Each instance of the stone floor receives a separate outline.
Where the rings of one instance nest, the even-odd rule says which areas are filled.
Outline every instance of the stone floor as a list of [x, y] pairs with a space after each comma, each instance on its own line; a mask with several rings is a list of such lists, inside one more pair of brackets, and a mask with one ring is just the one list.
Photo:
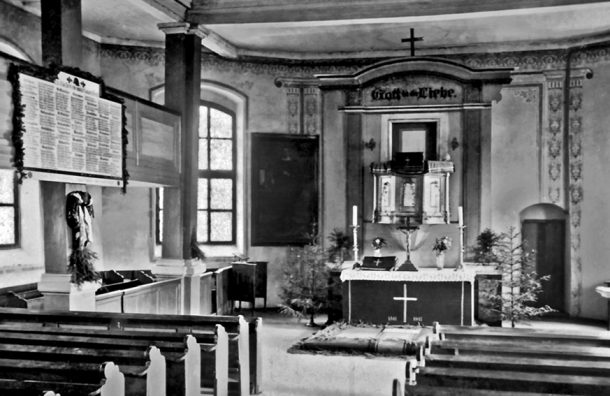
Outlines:
[[[305, 326], [306, 320], [299, 321], [295, 319], [275, 314], [257, 312], [263, 319], [263, 396], [374, 396], [391, 395], [392, 379], [397, 378], [404, 382], [405, 361], [400, 358], [384, 357], [380, 358], [367, 355], [343, 356], [345, 355], [301, 354], [288, 353], [287, 350], [298, 341], [314, 334], [318, 329]], [[570, 334], [591, 334], [610, 337], [604, 322], [590, 321], [577, 321], [558, 318], [520, 324], [520, 326], [529, 326], [546, 330], [566, 332]], [[373, 337], [401, 337], [401, 329], [387, 328], [382, 331], [378, 328], [353, 328], [335, 336], [356, 338]], [[326, 317], [316, 317], [316, 323], [324, 323]], [[405, 338], [413, 338], [413, 331], [406, 333]]]

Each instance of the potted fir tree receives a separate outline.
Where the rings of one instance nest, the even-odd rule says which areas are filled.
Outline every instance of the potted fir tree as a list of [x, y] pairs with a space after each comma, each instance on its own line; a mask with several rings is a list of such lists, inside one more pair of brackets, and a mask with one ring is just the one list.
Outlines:
[[493, 288], [480, 291], [487, 303], [485, 308], [500, 315], [502, 320], [509, 321], [514, 329], [516, 322], [556, 311], [547, 305], [540, 307], [535, 306], [539, 294], [542, 290], [542, 282], [548, 280], [550, 276], [538, 276], [535, 270], [534, 252], [526, 250], [526, 241], [520, 241], [520, 234], [515, 232], [514, 227], [510, 227], [508, 232], [499, 235], [496, 246], [495, 259], [502, 275], [501, 288], [500, 292]]
[[288, 259], [284, 263], [282, 269], [282, 282], [280, 288], [280, 296], [283, 302], [280, 307], [282, 313], [302, 318], [309, 314], [310, 320], [307, 326], [316, 326], [314, 319], [315, 315], [327, 306], [328, 296], [330, 269], [327, 264], [328, 258], [327, 253], [319, 243], [319, 237], [315, 234], [311, 234], [309, 243], [303, 247], [291, 249]]

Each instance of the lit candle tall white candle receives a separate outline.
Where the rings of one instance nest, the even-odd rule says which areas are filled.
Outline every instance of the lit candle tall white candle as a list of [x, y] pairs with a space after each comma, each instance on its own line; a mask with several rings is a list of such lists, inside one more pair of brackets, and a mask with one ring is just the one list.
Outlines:
[[352, 218], [352, 224], [353, 226], [357, 226], [358, 224], [358, 209], [356, 205], [353, 205]]
[[460, 206], [458, 208], [458, 223], [461, 228], [463, 225], [463, 208], [464, 207]]

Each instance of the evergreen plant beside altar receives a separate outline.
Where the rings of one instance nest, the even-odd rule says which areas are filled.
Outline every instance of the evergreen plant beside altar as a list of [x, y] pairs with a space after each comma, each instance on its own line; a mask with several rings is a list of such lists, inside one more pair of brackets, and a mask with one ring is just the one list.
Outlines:
[[349, 251], [353, 247], [350, 239], [341, 229], [335, 228], [328, 237], [330, 244], [327, 249], [328, 257], [329, 261], [340, 265], [344, 262]]
[[308, 325], [315, 326], [314, 315], [327, 307], [330, 269], [327, 264], [328, 258], [327, 252], [319, 243], [319, 237], [315, 231], [309, 236], [310, 242], [305, 246], [291, 249], [289, 256], [282, 266], [282, 280], [280, 288], [280, 297], [282, 301], [280, 308], [282, 313], [302, 318], [309, 315], [310, 319]]
[[499, 294], [495, 288], [481, 290], [482, 295], [487, 302], [487, 309], [500, 314], [502, 320], [510, 321], [513, 329], [517, 322], [539, 316], [556, 310], [547, 305], [540, 307], [533, 306], [542, 290], [542, 282], [547, 281], [551, 276], [538, 276], [535, 270], [535, 262], [534, 251], [527, 251], [526, 242], [520, 240], [521, 236], [516, 232], [514, 227], [510, 227], [507, 233], [499, 234], [497, 241], [495, 255], [497, 266], [502, 275], [502, 290]]
[[473, 250], [475, 257], [475, 262], [483, 264], [492, 264], [497, 262], [497, 252], [498, 246], [502, 239], [501, 235], [493, 231], [489, 228], [487, 228], [477, 236], [477, 243]]

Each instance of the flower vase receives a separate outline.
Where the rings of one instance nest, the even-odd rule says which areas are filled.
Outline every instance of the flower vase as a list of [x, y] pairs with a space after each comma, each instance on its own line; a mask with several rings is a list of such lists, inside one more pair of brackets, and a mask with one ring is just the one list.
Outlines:
[[440, 253], [436, 255], [436, 267], [439, 271], [440, 270], [444, 268], [445, 260], [445, 255], [444, 253]]
[[374, 249], [374, 257], [381, 257], [381, 249]]

